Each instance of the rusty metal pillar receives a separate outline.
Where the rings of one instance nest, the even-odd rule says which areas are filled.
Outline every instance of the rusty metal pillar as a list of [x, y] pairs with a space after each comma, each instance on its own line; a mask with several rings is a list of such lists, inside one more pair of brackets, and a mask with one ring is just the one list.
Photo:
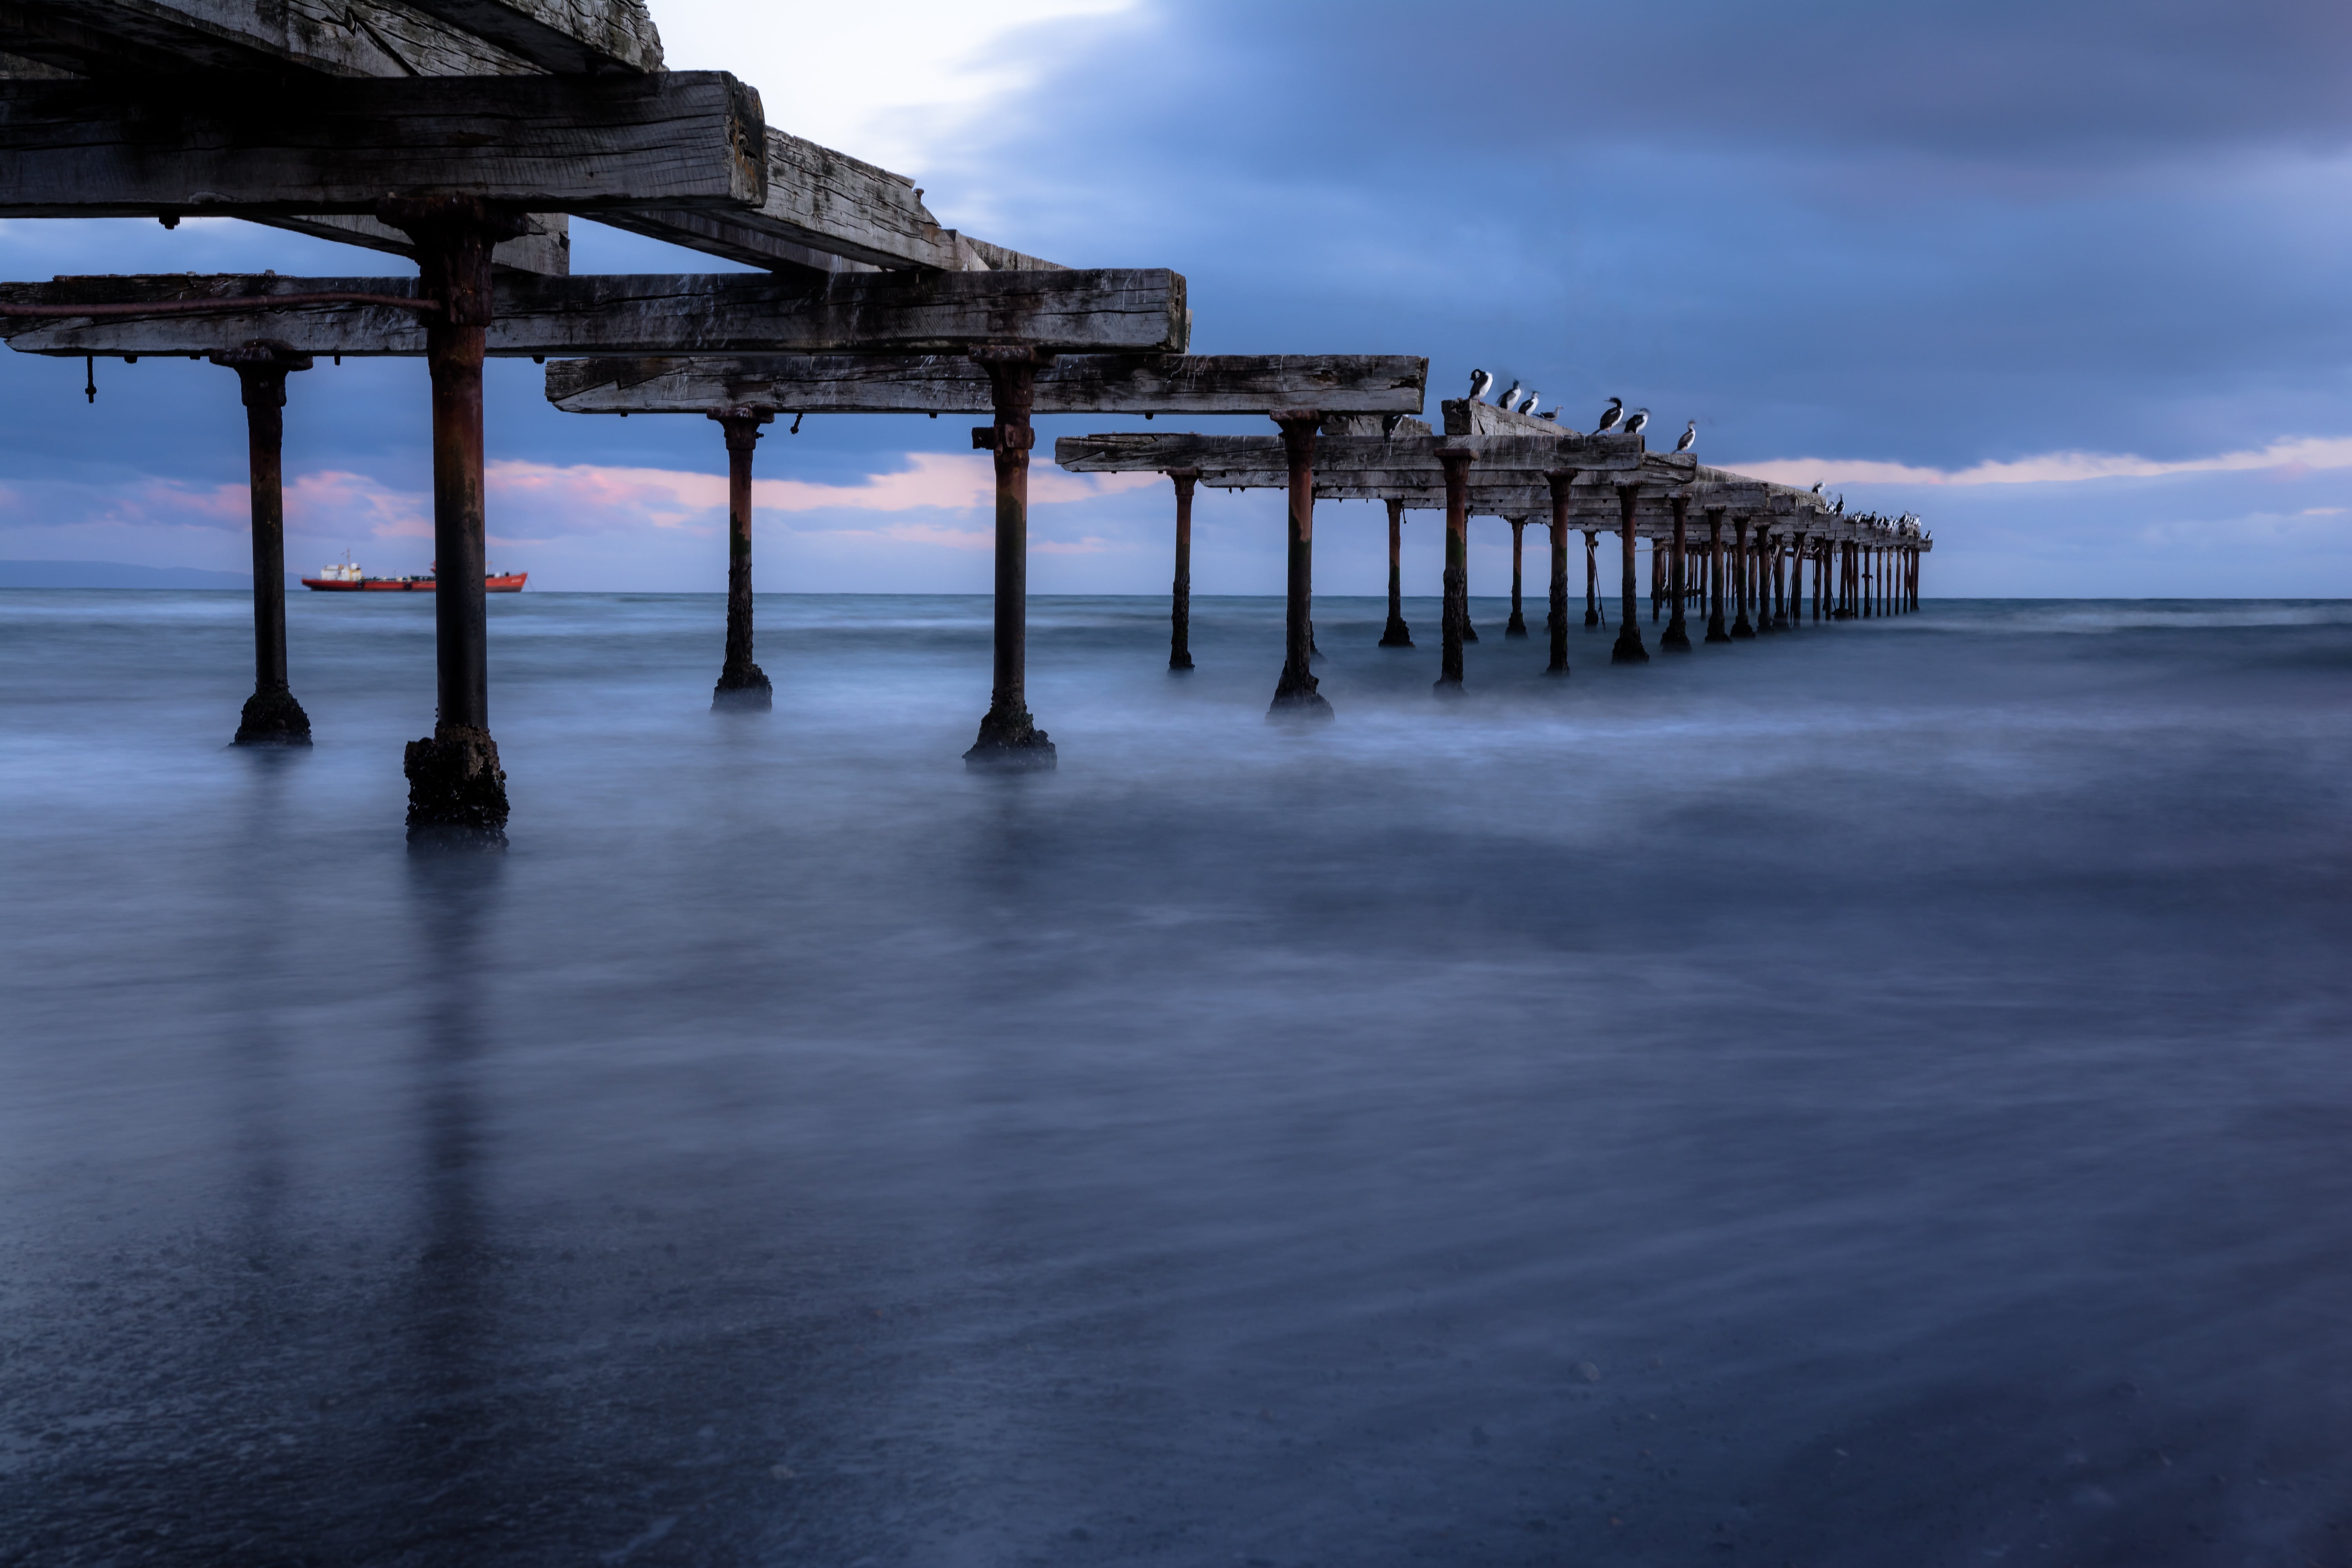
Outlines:
[[1731, 595], [1737, 616], [1728, 634], [1734, 639], [1750, 639], [1756, 636], [1749, 614], [1751, 568], [1748, 533], [1748, 517], [1742, 516], [1733, 519], [1734, 540], [1732, 553], [1732, 574]]
[[277, 343], [258, 341], [209, 355], [210, 363], [237, 372], [247, 424], [256, 660], [256, 690], [246, 701], [233, 744], [310, 746], [310, 727], [306, 712], [291, 694], [288, 676], [282, 477], [283, 411], [288, 374], [310, 369], [312, 358]]
[[972, 430], [973, 447], [992, 452], [996, 496], [993, 665], [991, 705], [981, 723], [975, 744], [963, 754], [968, 767], [1024, 771], [1052, 769], [1057, 756], [1046, 732], [1036, 727], [1025, 700], [1026, 508], [1029, 454], [1035, 441], [1032, 420], [1035, 374], [1054, 357], [1028, 347], [984, 346], [971, 352], [992, 382], [994, 423]]
[[1660, 539], [1653, 537], [1652, 542], [1649, 596], [1653, 625], [1656, 625], [1661, 614], [1665, 585], [1664, 555]]
[[1691, 645], [1686, 627], [1685, 558], [1688, 498], [1678, 493], [1670, 498], [1673, 521], [1670, 552], [1670, 580], [1668, 586], [1671, 606], [1668, 623], [1661, 637], [1661, 648], [1689, 652]]
[[1706, 512], [1709, 531], [1708, 552], [1709, 557], [1708, 620], [1704, 640], [1710, 644], [1730, 641], [1726, 628], [1724, 605], [1727, 591], [1725, 548], [1723, 535], [1724, 508], [1708, 508]]
[[1388, 591], [1389, 598], [1388, 619], [1378, 646], [1385, 647], [1412, 647], [1410, 630], [1402, 614], [1401, 542], [1404, 508], [1402, 500], [1391, 500], [1386, 502], [1388, 516]]
[[1569, 536], [1570, 532], [1571, 487], [1579, 470], [1566, 469], [1547, 473], [1552, 508], [1549, 522], [1550, 562], [1548, 626], [1549, 658], [1546, 673], [1563, 677], [1570, 673], [1568, 654], [1568, 615]]
[[1190, 671], [1195, 668], [1189, 647], [1192, 505], [1200, 470], [1190, 468], [1170, 470], [1175, 492], [1174, 574], [1171, 588], [1171, 637], [1169, 668], [1172, 671]]
[[772, 707], [772, 685], [753, 658], [752, 493], [753, 457], [761, 426], [774, 418], [772, 410], [748, 406], [736, 406], [708, 413], [722, 427], [730, 467], [730, 551], [726, 642], [722, 671], [714, 687], [712, 708], [766, 710]]
[[1597, 585], [1597, 543], [1599, 530], [1585, 530], [1586, 598], [1585, 626], [1588, 630], [1600, 629], [1605, 626], [1605, 620], [1601, 611]]
[[1506, 637], [1527, 637], [1528, 634], [1523, 616], [1522, 600], [1524, 529], [1530, 519], [1521, 516], [1507, 519], [1512, 536], [1512, 565], [1510, 611], [1505, 632]]
[[1464, 688], [1463, 649], [1466, 622], [1466, 532], [1468, 510], [1468, 471], [1474, 454], [1470, 448], [1448, 446], [1435, 450], [1443, 469], [1446, 493], [1445, 524], [1446, 528], [1441, 650], [1441, 675], [1433, 688], [1440, 695], [1460, 695]]
[[1621, 583], [1622, 610], [1620, 628], [1611, 654], [1612, 664], [1647, 663], [1649, 657], [1638, 626], [1637, 534], [1636, 518], [1640, 484], [1616, 484], [1621, 511]]
[[1287, 568], [1285, 662], [1267, 717], [1331, 719], [1331, 704], [1320, 696], [1310, 667], [1313, 655], [1312, 610], [1312, 561], [1315, 442], [1323, 415], [1318, 410], [1276, 410], [1271, 416], [1279, 426], [1288, 468], [1287, 511]]
[[1789, 575], [1787, 624], [1790, 630], [1801, 627], [1803, 618], [1804, 578], [1806, 562], [1805, 533], [1792, 531], [1790, 541], [1787, 558]]
[[487, 330], [492, 319], [491, 256], [497, 243], [524, 232], [523, 216], [467, 196], [389, 198], [379, 205], [377, 217], [409, 235], [417, 250], [421, 295], [440, 301], [440, 310], [425, 318], [433, 423], [437, 711], [433, 735], [407, 745], [404, 765], [410, 786], [407, 822], [411, 842], [502, 847], [509, 808], [503, 771], [488, 725], [485, 584], [487, 529], [484, 475], [483, 370]]

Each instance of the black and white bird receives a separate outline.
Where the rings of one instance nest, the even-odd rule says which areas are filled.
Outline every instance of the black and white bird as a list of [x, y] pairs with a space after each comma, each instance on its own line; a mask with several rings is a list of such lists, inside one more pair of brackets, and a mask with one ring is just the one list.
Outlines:
[[1844, 515], [1845, 499], [1841, 495], [1835, 499], [1831, 510], [1833, 516], [1841, 516]]
[[1543, 421], [1557, 423], [1559, 419], [1560, 409], [1557, 407], [1540, 414], [1536, 416]]
[[1818, 480], [1811, 488], [1811, 493], [1817, 496], [1822, 494], [1826, 480]]
[[1533, 416], [1540, 394], [1531, 391], [1527, 393], [1517, 407], [1517, 411], [1521, 414]]
[[1611, 433], [1619, 424], [1622, 416], [1622, 399], [1612, 396], [1596, 424], [1593, 434], [1598, 435]]
[[1516, 378], [1498, 399], [1499, 405], [1506, 409], [1515, 408], [1522, 389], [1519, 382]]
[[1492, 387], [1494, 379], [1490, 374], [1482, 369], [1474, 369], [1471, 374], [1470, 400], [1474, 402], [1483, 402], [1488, 390]]
[[1649, 419], [1649, 410], [1644, 407], [1638, 410], [1624, 421], [1622, 433], [1627, 436], [1634, 436], [1639, 434], [1646, 425]]
[[1696, 434], [1696, 423], [1695, 419], [1687, 423], [1685, 430], [1677, 441], [1675, 449], [1678, 453], [1690, 451], [1695, 445]]

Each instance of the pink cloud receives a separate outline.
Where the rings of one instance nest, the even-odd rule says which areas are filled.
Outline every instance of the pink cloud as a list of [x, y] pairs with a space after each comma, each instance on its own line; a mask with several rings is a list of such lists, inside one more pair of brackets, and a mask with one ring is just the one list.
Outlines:
[[1739, 470], [1768, 480], [1806, 487], [1820, 479], [1833, 484], [1909, 484], [1944, 486], [2067, 482], [2105, 479], [2154, 477], [2193, 472], [2276, 470], [2290, 474], [2352, 467], [2352, 437], [2310, 437], [2277, 443], [2258, 450], [2243, 450], [2180, 460], [2152, 460], [2130, 455], [2064, 451], [2043, 454], [2011, 462], [1985, 462], [1964, 469], [1949, 470], [1873, 460], [1804, 458], [1742, 465]]

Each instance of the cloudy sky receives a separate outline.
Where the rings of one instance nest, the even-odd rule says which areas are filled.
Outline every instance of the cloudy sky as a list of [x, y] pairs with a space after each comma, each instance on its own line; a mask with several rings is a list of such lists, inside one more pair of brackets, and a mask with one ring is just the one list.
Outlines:
[[[1476, 364], [1538, 387], [1580, 428], [1610, 394], [1649, 407], [1668, 435], [1696, 417], [1707, 460], [1804, 484], [1825, 478], [1858, 505], [1919, 510], [1937, 535], [1931, 594], [2352, 595], [2352, 7], [2317, 0], [1476, 5], [1213, 4], [1213, 0], [904, 0], [887, 7], [652, 0], [674, 68], [728, 68], [760, 87], [772, 122], [916, 176], [944, 223], [1070, 265], [1171, 266], [1189, 278], [1198, 351], [1424, 353], [1448, 395]], [[79, 363], [0, 353], [0, 556], [239, 568], [245, 563], [242, 416], [230, 373], [182, 361], [100, 367], [98, 403], [84, 402]], [[533, 365], [493, 362], [490, 416], [493, 559], [550, 588], [719, 589], [724, 582], [723, 448], [707, 420], [565, 416], [546, 407]], [[961, 421], [815, 416], [761, 447], [759, 577], [768, 590], [985, 592], [988, 473]], [[421, 570], [431, 551], [422, 363], [354, 361], [295, 377], [288, 415], [289, 556], [305, 568], [350, 550], [373, 572]], [[246, 268], [346, 277], [396, 270], [387, 258], [226, 221], [0, 223], [4, 275]], [[1049, 475], [1035, 487], [1034, 589], [1158, 594], [1168, 582], [1168, 488]], [[1213, 494], [1196, 518], [1195, 587], [1209, 594], [1281, 591], [1279, 498]], [[1380, 592], [1385, 532], [1376, 507], [1333, 506], [1318, 530], [1318, 589]], [[709, 260], [585, 224], [574, 228], [578, 270], [717, 270]], [[1474, 589], [1499, 586], [1507, 530], [1475, 523]], [[1434, 592], [1437, 528], [1407, 527], [1412, 581]], [[1072, 416], [1040, 421], [1044, 438], [1114, 424]]]

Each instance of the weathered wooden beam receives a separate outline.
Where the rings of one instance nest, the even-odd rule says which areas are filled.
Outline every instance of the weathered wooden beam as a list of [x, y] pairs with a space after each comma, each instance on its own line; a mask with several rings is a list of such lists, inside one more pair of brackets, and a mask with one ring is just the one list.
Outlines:
[[[953, 273], [881, 272], [842, 275], [822, 289], [761, 274], [539, 277], [509, 273], [496, 279], [487, 353], [506, 357], [602, 354], [746, 353], [765, 352], [905, 353], [998, 342], [1066, 352], [1181, 352], [1189, 324], [1182, 276], [1162, 269]], [[0, 283], [0, 332], [20, 352], [104, 355], [205, 353], [263, 340], [312, 354], [417, 355], [425, 351], [425, 327], [414, 312], [385, 305], [316, 305], [278, 309], [232, 308], [215, 313], [58, 320], [7, 316], [7, 306], [111, 305], [340, 292], [416, 298], [418, 279], [168, 276], [64, 278], [47, 284]]]
[[[259, 217], [249, 221], [310, 237], [354, 245], [415, 260], [418, 253], [407, 235], [373, 217], [360, 215], [306, 215], [296, 216]], [[530, 232], [496, 246], [492, 265], [499, 269], [564, 277], [570, 270], [569, 216], [562, 213], [528, 215]]]
[[[822, 356], [559, 361], [546, 366], [546, 395], [559, 408], [576, 413], [704, 413], [718, 407], [757, 406], [783, 412], [988, 414], [992, 407], [989, 376], [967, 356]], [[1261, 414], [1291, 407], [1404, 414], [1421, 406], [1428, 362], [1416, 357], [1360, 355], [1066, 355], [1036, 374], [1034, 413]]]
[[[1467, 447], [1474, 451], [1472, 476], [1505, 470], [1537, 476], [1559, 469], [1627, 471], [1643, 468], [1646, 460], [1639, 437], [1496, 436], [1467, 438], [1328, 437], [1318, 443], [1315, 468], [1318, 476], [1345, 474], [1361, 483], [1422, 484], [1441, 477], [1440, 447]], [[1221, 470], [1272, 472], [1281, 450], [1278, 437], [1128, 433], [1062, 438], [1055, 443], [1055, 462], [1072, 472], [1164, 471], [1177, 468], [1200, 469], [1210, 485]]]
[[660, 39], [643, 0], [409, 0], [416, 8], [478, 37], [487, 39], [551, 72], [575, 74], [646, 73], [661, 71], [664, 62]]
[[139, 87], [56, 81], [0, 82], [0, 217], [373, 213], [385, 196], [410, 194], [464, 196], [527, 209], [592, 213], [622, 206], [755, 207], [766, 199], [765, 129], [757, 94], [724, 71], [630, 78], [487, 77], [378, 81], [292, 80], [268, 93], [236, 91], [194, 76]]
[[22, 0], [0, 4], [0, 48], [84, 77], [158, 79], [195, 70], [278, 77], [294, 69], [331, 76], [387, 78], [530, 74], [540, 68], [525, 57], [446, 23], [399, 0]]
[[1466, 399], [1445, 399], [1440, 404], [1444, 433], [1451, 437], [1515, 434], [1519, 435], [1559, 434], [1572, 436], [1582, 434], [1552, 421]]
[[771, 127], [766, 138], [768, 195], [756, 210], [705, 215], [656, 209], [614, 215], [604, 220], [633, 232], [709, 248], [751, 265], [800, 264], [803, 247], [878, 268], [919, 268], [941, 270], [1024, 270], [1054, 268], [1055, 264], [969, 238], [941, 226], [921, 203], [922, 192], [910, 179]]

